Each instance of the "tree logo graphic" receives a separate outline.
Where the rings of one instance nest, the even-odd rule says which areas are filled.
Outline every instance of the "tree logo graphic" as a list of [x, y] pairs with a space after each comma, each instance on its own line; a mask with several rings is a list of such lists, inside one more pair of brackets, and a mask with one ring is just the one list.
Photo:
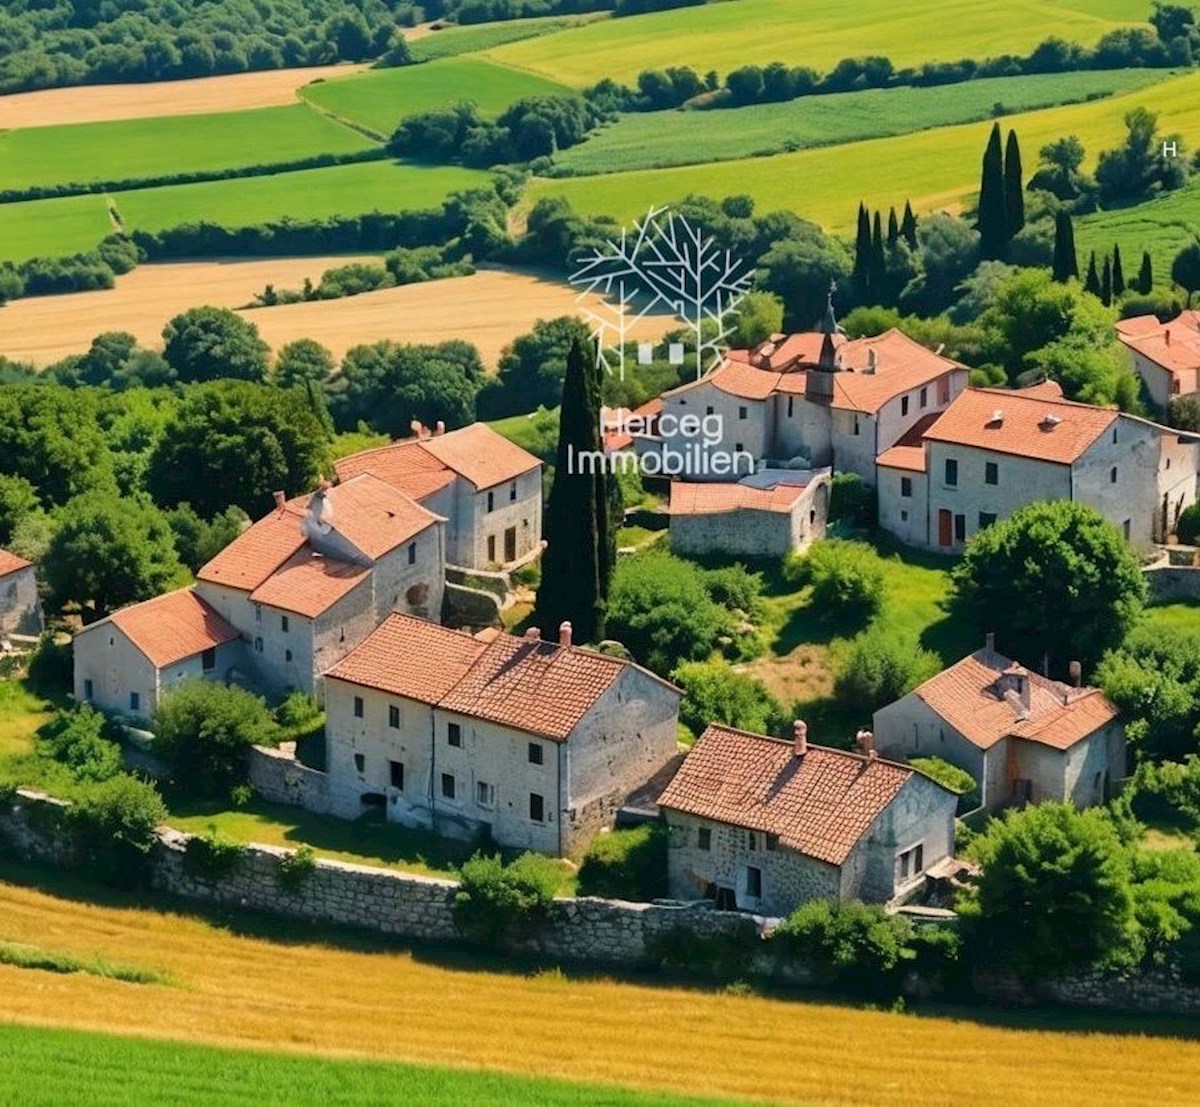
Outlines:
[[[674, 312], [690, 330], [697, 355], [697, 377], [720, 364], [728, 350], [728, 339], [735, 329], [739, 303], [751, 289], [753, 274], [741, 259], [720, 248], [712, 238], [666, 207], [652, 208], [634, 226], [585, 257], [570, 278], [571, 285], [580, 290], [577, 299], [595, 337], [597, 364], [624, 377], [628, 345], [633, 327], [650, 313]], [[590, 294], [600, 294], [602, 302], [594, 308], [583, 301]]]

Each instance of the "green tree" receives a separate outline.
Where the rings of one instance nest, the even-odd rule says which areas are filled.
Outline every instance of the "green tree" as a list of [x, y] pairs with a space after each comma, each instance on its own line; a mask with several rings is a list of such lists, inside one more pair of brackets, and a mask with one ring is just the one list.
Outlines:
[[177, 553], [181, 562], [194, 573], [237, 537], [250, 523], [246, 513], [234, 505], [209, 520], [203, 520], [186, 502], [167, 512], [167, 518], [173, 534]]
[[500, 857], [476, 854], [462, 866], [453, 910], [456, 923], [467, 937], [493, 948], [503, 948], [512, 937], [531, 935], [544, 919], [560, 883], [560, 875], [552, 860], [541, 855], [526, 852], [506, 866]]
[[900, 231], [899, 224], [894, 206], [889, 208], [887, 228], [887, 237], [886, 242], [889, 247], [895, 246], [899, 239], [900, 235]]
[[1113, 290], [1112, 267], [1111, 257], [1106, 255], [1104, 259], [1101, 280], [1100, 300], [1106, 306], [1110, 306], [1112, 302]]
[[234, 505], [256, 519], [271, 508], [275, 489], [294, 495], [310, 490], [329, 467], [329, 433], [300, 390], [285, 390], [244, 381], [215, 381], [189, 388], [152, 455], [147, 475], [148, 487], [156, 502], [169, 507], [188, 502], [202, 518], [210, 518]]
[[1150, 294], [1153, 288], [1153, 269], [1152, 260], [1149, 251], [1144, 250], [1137, 281], [1136, 289], [1144, 295]]
[[1040, 167], [1030, 182], [1030, 187], [1051, 192], [1060, 200], [1069, 201], [1077, 199], [1083, 190], [1085, 183], [1081, 170], [1085, 155], [1085, 148], [1077, 136], [1072, 135], [1053, 141], [1039, 150]]
[[259, 336], [257, 327], [229, 309], [207, 306], [191, 309], [174, 317], [166, 325], [162, 333], [165, 344], [164, 357], [183, 383], [226, 378], [262, 381], [267, 373], [269, 348]]
[[1005, 193], [1004, 164], [1000, 124], [996, 122], [993, 127], [983, 156], [979, 197], [977, 227], [980, 237], [980, 256], [985, 260], [1003, 258], [1011, 236], [1008, 224], [1008, 205]]
[[885, 595], [885, 583], [882, 560], [873, 548], [866, 543], [834, 538], [822, 540], [813, 544], [804, 555], [790, 557], [784, 567], [788, 580], [811, 586], [811, 609], [819, 617], [838, 620], [845, 619], [865, 621], [880, 611]]
[[1112, 294], [1115, 299], [1123, 296], [1127, 287], [1119, 244], [1115, 244], [1112, 259]]
[[724, 660], [686, 662], [671, 673], [671, 680], [685, 692], [680, 708], [680, 719], [697, 737], [711, 722], [761, 734], [772, 734], [779, 731], [783, 722], [783, 711], [780, 705], [759, 680], [735, 671]]
[[122, 772], [89, 788], [68, 811], [68, 820], [78, 853], [77, 860], [89, 877], [124, 887], [135, 886], [147, 878], [152, 852], [158, 842], [157, 829], [167, 821], [167, 810], [157, 790], [151, 785]]
[[1095, 251], [1093, 250], [1090, 255], [1084, 286], [1085, 291], [1098, 298], [1101, 296], [1101, 284]]
[[118, 497], [113, 493], [95, 492], [78, 497], [66, 505], [60, 523], [40, 566], [54, 604], [80, 603], [85, 622], [90, 622], [124, 605], [151, 598], [167, 590], [180, 577], [181, 567], [176, 554], [171, 529], [163, 513], [145, 500]]
[[998, 967], [1010, 967], [1028, 979], [1059, 976], [1116, 962], [1128, 963], [1135, 936], [1130, 860], [1106, 813], [1096, 808], [1078, 812], [1070, 803], [1047, 803], [1005, 813], [975, 840], [971, 851], [984, 870], [961, 907], [969, 937], [981, 957]]
[[1054, 252], [1052, 266], [1053, 279], [1059, 283], [1065, 283], [1071, 279], [1078, 279], [1079, 274], [1072, 219], [1069, 213], [1061, 209], [1056, 215]]
[[816, 226], [803, 222], [791, 236], [775, 242], [761, 259], [761, 286], [779, 297], [784, 302], [786, 326], [798, 329], [811, 329], [824, 313], [831, 283], [841, 283], [850, 273], [850, 259], [841, 243], [828, 237]]
[[1010, 238], [1018, 234], [1025, 226], [1025, 209], [1023, 172], [1018, 137], [1015, 130], [1010, 130], [1007, 138], [1004, 163], [1004, 191], [1006, 207], [1007, 229]]
[[517, 338], [502, 352], [498, 365], [499, 392], [494, 396], [488, 395], [490, 417], [526, 412], [540, 406], [550, 408], [559, 406], [566, 370], [568, 354], [575, 342], [587, 342], [591, 340], [585, 324], [576, 316], [563, 316], [552, 320], [538, 320], [530, 332]]
[[852, 639], [838, 663], [835, 681], [835, 696], [848, 707], [869, 714], [902, 697], [939, 671], [941, 665], [938, 656], [921, 647], [915, 637], [902, 635], [891, 628], [870, 628]]
[[39, 510], [41, 505], [35, 488], [25, 477], [0, 473], [0, 547], [6, 547], [11, 541], [16, 528], [24, 518]]
[[1176, 256], [1172, 264], [1171, 273], [1172, 281], [1187, 293], [1187, 307], [1190, 309], [1194, 293], [1200, 289], [1200, 241], [1196, 241], [1184, 247]]
[[[1140, 199], [1157, 191], [1177, 188], [1186, 182], [1190, 163], [1180, 136], [1173, 134], [1160, 138], [1158, 131], [1158, 115], [1139, 105], [1126, 113], [1124, 119], [1127, 131], [1123, 146], [1100, 153], [1096, 170], [1096, 180], [1102, 200], [1108, 202]], [[1163, 152], [1163, 144], [1173, 145], [1176, 152], [1172, 157]]]
[[886, 298], [886, 258], [880, 213], [876, 211], [873, 217], [870, 261], [868, 281], [869, 298], [878, 302]]
[[780, 331], [783, 324], [783, 304], [779, 297], [770, 292], [749, 292], [739, 303], [736, 330], [731, 339], [733, 346], [740, 348], [752, 348]]
[[286, 344], [279, 349], [274, 363], [273, 381], [281, 387], [292, 387], [309, 382], [321, 384], [334, 374], [335, 362], [333, 356], [327, 348], [312, 339], [298, 339]]
[[1077, 659], [1092, 665], [1106, 649], [1118, 645], [1139, 618], [1147, 591], [1137, 557], [1116, 528], [1089, 506], [1069, 501], [1033, 502], [975, 536], [953, 574], [957, 598], [981, 634], [995, 630], [1002, 651], [1040, 669], [1044, 657], [1055, 671], [1065, 673], [1069, 661]]
[[935, 316], [956, 301], [958, 285], [979, 265], [981, 254], [980, 235], [966, 222], [953, 216], [940, 212], [922, 219], [918, 232], [921, 275], [905, 291], [901, 302], [905, 310]]
[[914, 251], [918, 245], [918, 238], [917, 233], [918, 227], [917, 220], [912, 210], [910, 201], [906, 200], [900, 230], [901, 234]]
[[872, 262], [872, 243], [870, 217], [865, 204], [861, 202], [858, 209], [853, 271], [852, 276], [854, 288], [860, 300], [865, 303], [870, 302], [870, 278]]

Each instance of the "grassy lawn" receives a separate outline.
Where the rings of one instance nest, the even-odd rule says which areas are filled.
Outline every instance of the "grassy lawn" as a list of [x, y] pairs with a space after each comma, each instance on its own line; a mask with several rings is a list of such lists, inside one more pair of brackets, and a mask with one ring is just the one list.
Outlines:
[[900, 6], [889, 0], [863, 0], [851, 6], [835, 0], [741, 0], [611, 20], [494, 49], [487, 56], [581, 88], [607, 76], [633, 84], [640, 70], [687, 64], [702, 74], [713, 68], [722, 75], [750, 60], [764, 65], [776, 59], [826, 70], [842, 58], [886, 54], [898, 68], [933, 60], [952, 60], [1027, 51], [1049, 35], [1089, 45], [1118, 26], [1145, 22], [1149, 8], [1142, 0], [945, 0], [916, 0]]
[[51, 718], [55, 707], [48, 699], [33, 692], [24, 681], [3, 678], [0, 682], [0, 784], [15, 784], [57, 791], [71, 788], [70, 774], [58, 763], [37, 756], [35, 752], [35, 735], [38, 729]]
[[166, 174], [232, 169], [250, 165], [284, 162], [322, 154], [344, 154], [372, 148], [373, 142], [300, 103], [292, 106], [206, 115], [192, 115], [14, 130], [0, 133], [0, 188], [13, 189], [41, 185], [150, 177]]
[[338, 117], [349, 120], [387, 137], [404, 116], [466, 100], [474, 101], [483, 115], [497, 115], [515, 101], [526, 96], [566, 91], [561, 85], [539, 76], [477, 58], [450, 58], [434, 63], [369, 71], [351, 76], [307, 85], [300, 91], [303, 98]]
[[87, 1073], [86, 1080], [73, 1087], [70, 1100], [77, 1107], [166, 1103], [183, 1107], [229, 1107], [335, 1103], [347, 1107], [409, 1102], [435, 1107], [456, 1107], [468, 1103], [524, 1107], [575, 1107], [601, 1103], [615, 1107], [699, 1107], [735, 1101], [679, 1096], [466, 1069], [291, 1056], [102, 1034], [8, 1025], [0, 1028], [0, 1098], [0, 1104], [21, 1104], [25, 1107], [56, 1107], [63, 1102], [63, 1082], [66, 1072]]
[[702, 111], [628, 113], [579, 144], [554, 156], [555, 164], [576, 174], [603, 173], [742, 158], [921, 131], [930, 128], [990, 119], [997, 102], [1014, 112], [1085, 101], [1099, 95], [1121, 93], [1163, 81], [1172, 73], [1163, 70], [1131, 69], [985, 79], [949, 86], [861, 91], [800, 98], [791, 102]]
[[[696, 191], [718, 199], [735, 194], [751, 194], [760, 210], [791, 210], [834, 231], [851, 231], [859, 199], [874, 207], [902, 206], [908, 198], [916, 211], [958, 209], [978, 188], [980, 158], [991, 126], [986, 121], [773, 156], [770, 160], [744, 159], [713, 163], [698, 174], [694, 166], [644, 170], [556, 180], [536, 179], [527, 190], [522, 202], [527, 207], [543, 195], [564, 195], [580, 212], [612, 214], [623, 221], [644, 212], [650, 204], [668, 204]], [[1017, 130], [1026, 162], [1032, 169], [1039, 147], [1063, 135], [1076, 134], [1086, 147], [1089, 168], [1101, 150], [1119, 145], [1125, 133], [1122, 115], [1134, 106], [1145, 106], [1158, 113], [1163, 132], [1200, 133], [1200, 73], [1193, 72], [1144, 89], [1093, 102], [1021, 113], [1005, 118], [1004, 125]], [[740, 0], [736, 5], [716, 4], [688, 12], [742, 8], [751, 0]]]
[[104, 197], [99, 195], [86, 195], [14, 204], [0, 204], [0, 262], [10, 261], [19, 262], [35, 256], [60, 256], [84, 252], [93, 248], [113, 230]]
[[415, 61], [424, 62], [490, 49], [509, 43], [550, 34], [589, 22], [610, 17], [608, 12], [577, 16], [532, 18], [504, 21], [493, 23], [449, 27], [413, 40], [409, 44], [410, 54]]
[[126, 225], [131, 229], [160, 230], [187, 222], [205, 220], [235, 227], [289, 218], [304, 220], [365, 213], [376, 210], [394, 212], [438, 207], [450, 191], [486, 185], [489, 176], [482, 171], [449, 166], [422, 166], [390, 162], [373, 162], [260, 177], [128, 191], [116, 194], [115, 199]]
[[1200, 604], [1175, 603], [1150, 607], [1144, 611], [1143, 620], [1153, 627], [1168, 631], [1200, 633]]
[[559, 428], [558, 409], [539, 408], [536, 412], [517, 415], [493, 421], [488, 424], [494, 431], [545, 461], [552, 463], [556, 451]]

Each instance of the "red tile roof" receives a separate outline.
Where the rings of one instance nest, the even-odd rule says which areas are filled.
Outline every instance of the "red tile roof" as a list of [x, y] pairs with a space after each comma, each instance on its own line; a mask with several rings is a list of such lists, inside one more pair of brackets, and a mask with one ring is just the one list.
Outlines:
[[368, 450], [339, 459], [333, 464], [339, 480], [344, 482], [364, 472], [369, 472], [418, 501], [452, 484], [457, 475], [422, 448], [419, 440], [411, 439]]
[[805, 494], [806, 484], [778, 484], [768, 489], [740, 483], [703, 483], [678, 480], [671, 482], [669, 512], [672, 516], [718, 514], [744, 509], [788, 513]]
[[308, 502], [305, 498], [290, 503], [283, 511], [275, 510], [255, 523], [235, 539], [198, 571], [197, 579], [251, 592], [260, 585], [281, 565], [296, 553], [306, 542], [299, 525], [304, 509], [292, 505]]
[[189, 587], [116, 611], [109, 618], [84, 629], [87, 634], [108, 621], [118, 627], [156, 668], [161, 668], [238, 638], [240, 633], [222, 618], [213, 608]]
[[334, 529], [368, 557], [376, 560], [415, 537], [438, 521], [438, 517], [386, 482], [369, 473], [365, 473], [327, 490], [326, 495], [333, 509], [332, 522]]
[[29, 567], [32, 563], [4, 549], [0, 549], [0, 577], [8, 575]]
[[311, 618], [315, 618], [334, 605], [367, 577], [370, 571], [367, 567], [323, 557], [305, 546], [251, 593], [252, 601]]
[[1186, 311], [1167, 324], [1161, 324], [1154, 315], [1142, 316], [1120, 321], [1116, 324], [1117, 336], [1127, 347], [1170, 372], [1179, 384], [1178, 393], [1186, 394], [1200, 390], [1200, 311]]
[[896, 445], [877, 456], [876, 465], [915, 472], [926, 472], [926, 453], [923, 446]]
[[777, 835], [781, 845], [832, 865], [842, 865], [854, 847], [915, 773], [912, 768], [881, 759], [810, 745], [804, 757], [796, 757], [792, 743], [716, 725], [708, 727], [658, 800], [659, 806], [715, 821]]
[[1072, 464], [1111, 427], [1119, 416], [1115, 410], [1075, 402], [1028, 395], [1027, 390], [983, 389], [966, 389], [925, 433], [926, 440], [940, 441], [1062, 464]]
[[[1118, 709], [1095, 688], [1074, 688], [1015, 666], [1009, 658], [985, 648], [956, 663], [916, 688], [913, 693], [975, 746], [986, 750], [1007, 736], [1014, 736], [1065, 750], [1117, 717]], [[1018, 675], [1029, 682], [1029, 706], [1026, 710], [1017, 689]]]

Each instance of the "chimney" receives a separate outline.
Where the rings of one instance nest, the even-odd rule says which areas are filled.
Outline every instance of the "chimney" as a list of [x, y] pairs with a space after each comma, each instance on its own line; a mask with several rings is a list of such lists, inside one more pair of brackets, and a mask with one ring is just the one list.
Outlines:
[[1171, 344], [1171, 331], [1169, 327], [1167, 327], [1164, 332], [1165, 344], [1169, 347]]
[[995, 632], [987, 632], [985, 636], [985, 650], [990, 653], [995, 652]]
[[1021, 670], [1017, 677], [1017, 690], [1024, 713], [1028, 716], [1031, 710], [1031, 682], [1029, 673], [1025, 670]]
[[866, 374], [872, 374], [876, 373], [878, 364], [877, 351], [873, 348], [869, 348], [867, 355], [867, 362], [865, 370]]
[[1069, 675], [1073, 686], [1078, 689], [1082, 686], [1082, 667], [1080, 661], [1076, 660], [1072, 660], [1069, 664]]
[[273, 493], [276, 509], [281, 512], [284, 510], [286, 503], [286, 494], [283, 490], [278, 490]]
[[572, 623], [569, 621], [564, 621], [560, 624], [559, 633], [559, 645], [563, 647], [570, 647], [572, 644]]
[[446, 428], [445, 422], [439, 419], [436, 423], [434, 432], [435, 436], [440, 436], [445, 434]]
[[537, 642], [541, 640], [541, 633], [539, 628], [531, 626], [532, 627], [527, 628], [523, 636], [526, 641]]
[[423, 430], [423, 427], [420, 421], [413, 419], [410, 423], [409, 427], [411, 435], [416, 438], [420, 438]]
[[862, 753], [869, 759], [874, 760], [877, 756], [873, 732], [865, 729], [860, 729], [857, 733], [856, 740]]
[[793, 725], [793, 738], [794, 756], [798, 758], [805, 756], [808, 747], [807, 742], [807, 725], [803, 720], [797, 719]]

